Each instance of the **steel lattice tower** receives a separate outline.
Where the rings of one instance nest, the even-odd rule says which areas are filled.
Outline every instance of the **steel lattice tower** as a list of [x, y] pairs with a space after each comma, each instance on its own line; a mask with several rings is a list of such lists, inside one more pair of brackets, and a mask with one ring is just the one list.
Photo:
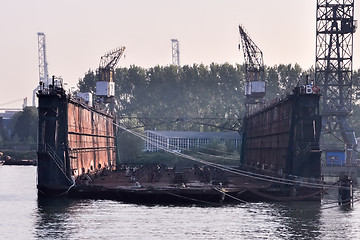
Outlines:
[[45, 34], [40, 32], [38, 32], [38, 48], [39, 66], [39, 81], [44, 83], [47, 84], [48, 78], [48, 73], [46, 55], [46, 49]]
[[[246, 112], [258, 105], [264, 103], [264, 99], [266, 92], [266, 85], [264, 80], [263, 82], [264, 74], [264, 67], [263, 54], [259, 47], [255, 43], [246, 32], [244, 28], [239, 24], [239, 31], [241, 38], [241, 42], [243, 50], [244, 57], [245, 75], [245, 91], [246, 101], [245, 106]], [[240, 50], [240, 43], [239, 48]]]
[[[354, 0], [317, 0], [316, 49], [315, 82], [319, 87], [323, 96], [322, 112], [323, 118], [323, 130], [322, 145], [325, 151], [329, 148], [329, 144], [332, 137], [338, 143], [340, 138], [345, 144], [347, 149], [353, 149], [356, 145], [354, 133], [350, 127], [347, 120], [352, 110], [352, 99], [353, 95], [352, 88], [352, 71], [353, 66], [352, 62], [353, 50], [353, 34], [357, 28], [353, 18], [354, 14]], [[347, 164], [351, 164], [352, 154], [351, 150], [347, 155]]]
[[180, 66], [179, 48], [179, 43], [177, 39], [171, 39], [172, 45], [172, 64], [178, 66]]
[[39, 90], [40, 86], [40, 84], [45, 84], [43, 85], [48, 86], [48, 64], [46, 58], [46, 47], [45, 34], [41, 32], [39, 32], [37, 33], [38, 37], [38, 50], [39, 70], [39, 84], [33, 91], [33, 101], [32, 105], [35, 106], [36, 106], [35, 101], [36, 92]]

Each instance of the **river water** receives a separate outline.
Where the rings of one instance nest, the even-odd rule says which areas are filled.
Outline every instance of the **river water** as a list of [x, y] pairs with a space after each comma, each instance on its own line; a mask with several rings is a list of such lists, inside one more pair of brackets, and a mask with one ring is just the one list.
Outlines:
[[[360, 201], [354, 203], [353, 209], [345, 209], [338, 206], [333, 201], [337, 197], [330, 194], [326, 196], [322, 203], [307, 202], [289, 203], [252, 203], [228, 205], [217, 207], [191, 205], [183, 206], [162, 206], [154, 205], [150, 206], [127, 204], [121, 202], [108, 200], [38, 199], [36, 188], [36, 167], [30, 166], [0, 166], [0, 233], [1, 239], [360, 239]], [[356, 190], [355, 196], [360, 196]]]

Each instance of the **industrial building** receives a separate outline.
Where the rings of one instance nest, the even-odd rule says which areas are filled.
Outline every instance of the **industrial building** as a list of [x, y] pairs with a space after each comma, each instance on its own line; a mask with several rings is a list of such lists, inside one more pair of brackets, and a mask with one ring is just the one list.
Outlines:
[[147, 130], [146, 133], [145, 150], [151, 152], [162, 150], [173, 150], [175, 151], [188, 150], [192, 148], [204, 146], [211, 143], [213, 141], [219, 141], [232, 144], [236, 148], [240, 148], [240, 136], [238, 132], [203, 132], [181, 131], [155, 131]]

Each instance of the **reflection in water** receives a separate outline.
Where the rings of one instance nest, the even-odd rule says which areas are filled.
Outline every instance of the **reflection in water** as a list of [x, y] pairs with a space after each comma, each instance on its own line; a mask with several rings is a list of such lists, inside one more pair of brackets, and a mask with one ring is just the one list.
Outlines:
[[279, 205], [279, 212], [281, 221], [281, 226], [279, 230], [280, 233], [286, 230], [286, 235], [280, 237], [288, 238], [290, 237], [296, 239], [317, 239], [320, 235], [320, 229], [319, 227], [321, 215], [321, 204], [314, 202], [293, 202], [290, 203]]
[[77, 229], [71, 227], [72, 225], [72, 219], [78, 210], [85, 206], [89, 201], [83, 201], [75, 200], [67, 198], [61, 198], [57, 199], [53, 198], [38, 198], [38, 207], [36, 217], [35, 232], [35, 236], [38, 238], [54, 239], [61, 238], [70, 238]]
[[75, 200], [63, 198], [65, 199], [39, 199], [36, 217], [35, 238], [58, 239], [92, 239], [101, 237], [119, 239], [187, 239], [191, 238], [202, 239], [339, 239], [353, 239], [359, 232], [358, 228], [350, 232], [351, 222], [347, 217], [353, 217], [354, 211], [344, 211], [338, 208], [324, 210], [320, 203], [310, 202], [276, 203], [257, 203], [233, 205], [228, 205], [220, 207], [192, 206], [162, 206], [156, 205], [150, 206], [127, 204], [121, 202], [102, 200]]
[[[155, 205], [151, 206], [127, 204], [121, 202], [106, 200], [85, 200], [61, 198], [61, 199], [38, 198], [36, 192], [36, 167], [14, 167], [0, 166], [0, 235], [2, 239], [132, 239], [327, 239], [360, 239], [360, 201], [355, 202], [355, 206], [351, 210], [337, 206], [337, 192], [327, 194], [321, 204], [312, 202], [275, 203], [258, 203], [226, 205], [221, 207], [195, 206], [163, 206]], [[360, 192], [355, 188], [355, 199], [360, 199]]]

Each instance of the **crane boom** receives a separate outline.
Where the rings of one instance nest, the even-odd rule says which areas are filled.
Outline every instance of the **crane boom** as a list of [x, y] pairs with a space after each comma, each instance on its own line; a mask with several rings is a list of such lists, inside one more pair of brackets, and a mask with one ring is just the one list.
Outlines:
[[122, 47], [117, 48], [107, 53], [103, 56], [102, 56], [100, 60], [99, 69], [113, 69], [116, 65], [123, 54], [125, 50], [125, 47], [122, 46]]
[[114, 71], [114, 68], [120, 59], [123, 54], [125, 50], [125, 47], [119, 47], [107, 53], [101, 57], [99, 66], [98, 70], [99, 76], [99, 81], [109, 82], [113, 82], [113, 79], [112, 79]]
[[107, 53], [101, 57], [98, 70], [98, 80], [96, 84], [96, 95], [99, 97], [103, 98], [103, 102], [108, 103], [112, 102], [115, 95], [115, 85], [113, 80], [114, 70], [115, 67], [118, 62], [123, 54], [125, 50], [125, 47], [121, 47], [117, 48]]
[[[246, 106], [246, 110], [248, 113], [253, 105], [264, 103], [264, 97], [266, 92], [265, 88], [265, 81], [261, 79], [264, 72], [263, 53], [251, 39], [244, 29], [240, 24], [239, 29], [244, 56], [245, 64], [244, 63], [245, 69], [245, 86]], [[240, 50], [240, 43], [239, 48]]]
[[248, 80], [253, 81], [259, 80], [260, 76], [260, 73], [264, 71], [263, 57], [263, 53], [262, 52], [259, 48], [252, 40], [241, 25], [239, 25], [239, 30], [241, 38], [241, 41], [243, 49], [245, 64], [245, 71], [248, 75], [252, 75], [251, 79]]

